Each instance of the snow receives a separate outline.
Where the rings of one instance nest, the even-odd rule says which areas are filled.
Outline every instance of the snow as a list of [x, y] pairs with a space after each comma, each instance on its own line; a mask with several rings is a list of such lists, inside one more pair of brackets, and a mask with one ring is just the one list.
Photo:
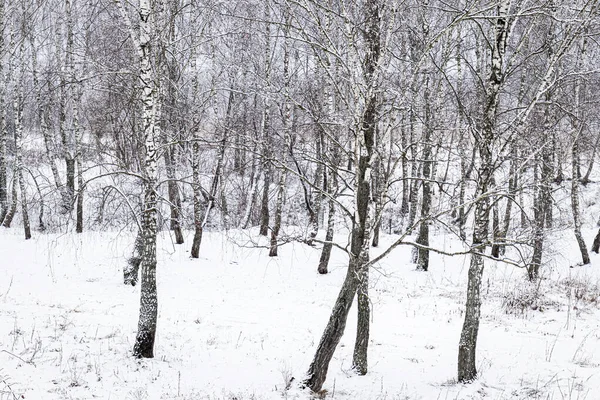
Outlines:
[[[0, 239], [0, 399], [11, 398], [7, 388], [26, 399], [256, 399], [318, 399], [297, 386], [310, 363], [345, 274], [348, 259], [338, 248], [333, 251], [329, 275], [316, 274], [320, 250], [296, 242], [282, 247], [278, 258], [269, 258], [267, 248], [239, 247], [249, 232], [205, 232], [199, 261], [188, 258], [192, 232], [187, 232], [185, 246], [176, 246], [165, 232], [158, 241], [158, 285], [159, 315], [155, 359], [138, 360], [131, 356], [138, 320], [139, 287], [123, 286], [122, 269], [136, 234], [124, 231], [34, 235], [32, 240], [24, 241], [18, 228], [1, 229]], [[350, 369], [355, 335], [356, 309], [352, 308], [346, 331], [332, 361], [322, 397], [334, 399], [451, 399], [600, 399], [600, 277], [598, 256], [592, 253], [592, 266], [569, 268], [579, 260], [573, 234], [567, 229], [548, 238], [552, 256], [544, 266], [539, 288], [528, 284], [521, 269], [487, 260], [482, 291], [484, 298], [478, 346], [479, 380], [469, 385], [455, 384], [457, 350], [463, 315], [468, 257], [432, 255], [429, 272], [418, 272], [410, 262], [410, 247], [400, 247], [372, 270], [370, 292], [373, 310], [368, 374], [359, 378]], [[435, 246], [448, 250], [461, 248], [460, 244], [439, 233], [431, 239]], [[396, 238], [383, 235], [380, 250]], [[591, 243], [595, 230], [584, 230], [586, 242]], [[534, 297], [535, 309], [518, 303]], [[285, 385], [291, 377], [296, 378], [288, 390]], [[267, 246], [266, 238], [257, 242]]]

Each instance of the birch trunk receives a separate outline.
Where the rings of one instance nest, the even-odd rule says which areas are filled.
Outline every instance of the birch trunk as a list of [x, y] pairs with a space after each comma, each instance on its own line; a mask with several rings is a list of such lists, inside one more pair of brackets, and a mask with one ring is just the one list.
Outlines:
[[504, 212], [502, 226], [499, 234], [496, 239], [497, 243], [496, 242], [492, 248], [492, 256], [497, 257], [497, 258], [504, 255], [506, 246], [505, 241], [509, 231], [512, 217], [512, 208], [513, 204], [516, 200], [516, 196], [518, 181], [518, 173], [517, 146], [516, 142], [513, 142], [511, 152], [510, 167], [508, 187], [508, 195], [506, 201], [506, 206]]
[[[338, 169], [341, 162], [341, 157], [339, 153], [339, 147], [331, 139], [327, 139], [327, 152], [331, 158], [331, 164], [328, 175], [326, 168], [324, 181], [328, 195], [328, 215], [326, 235], [318, 266], [318, 274], [328, 274], [328, 266], [333, 246], [336, 214], [336, 204], [334, 200], [336, 194], [338, 190]], [[332, 101], [330, 104], [330, 112], [332, 116], [334, 112], [334, 105]]]
[[[81, 102], [83, 95], [83, 83], [79, 81], [77, 75], [78, 73], [75, 67], [73, 60], [70, 65], [71, 69], [70, 73], [71, 77], [72, 87], [71, 95], [72, 101], [72, 111], [74, 138], [74, 154], [76, 170], [77, 187], [76, 210], [76, 233], [83, 233], [83, 224], [84, 210], [83, 205], [85, 185], [83, 175], [83, 152], [82, 139], [83, 131], [80, 119], [80, 112]], [[85, 75], [86, 60], [84, 56], [81, 62], [84, 69], [80, 75]], [[72, 36], [73, 27], [74, 23], [71, 16], [69, 28]]]
[[361, 119], [361, 129], [356, 141], [357, 159], [357, 167], [356, 210], [355, 215], [359, 220], [355, 222], [359, 229], [356, 236], [353, 232], [353, 240], [357, 240], [356, 247], [357, 252], [352, 252], [357, 258], [356, 277], [357, 281], [357, 298], [358, 308], [357, 331], [352, 364], [354, 370], [360, 375], [365, 375], [368, 370], [368, 347], [370, 331], [370, 303], [368, 291], [369, 281], [369, 252], [373, 227], [373, 204], [371, 183], [374, 164], [376, 160], [378, 145], [377, 129], [380, 107], [377, 91], [378, 87], [378, 77], [382, 52], [381, 45], [381, 16], [382, 6], [378, 0], [367, 0], [365, 4], [366, 17], [364, 38], [366, 43], [366, 50], [364, 59], [366, 91], [365, 98], [365, 109]]
[[[68, 214], [73, 210], [75, 190], [75, 167], [76, 167], [74, 146], [75, 146], [73, 127], [67, 129], [67, 114], [68, 86], [63, 72], [61, 76], [60, 101], [59, 108], [59, 126], [62, 143], [62, 149], [66, 170], [66, 181], [65, 194], [63, 206], [63, 211]], [[74, 46], [73, 29], [72, 4], [72, 0], [65, 0], [65, 9], [67, 30], [65, 60], [65, 71], [70, 71], [74, 68], [73, 63]]]
[[[8, 184], [7, 158], [6, 153], [9, 139], [5, 100], [7, 90], [12, 83], [14, 68], [14, 56], [9, 58], [7, 75], [3, 78], [1, 83], [3, 92], [0, 99], [2, 107], [2, 123], [0, 135], [0, 141], [3, 143], [0, 146], [0, 158], [2, 159], [0, 163], [0, 178], [4, 179]], [[6, 203], [0, 211], [0, 223], [5, 227], [9, 228], [16, 212], [17, 204], [17, 177], [15, 173], [15, 166], [13, 163], [13, 172], [11, 192], [11, 202], [8, 204], [7, 184], [4, 185], [5, 189], [3, 195], [6, 199], [3, 201]], [[10, 33], [10, 40], [9, 49], [15, 49], [15, 32], [13, 28]], [[0, 65], [3, 63], [0, 59]], [[4, 8], [1, 10], [4, 12]]]
[[156, 279], [157, 198], [156, 190], [157, 178], [157, 141], [159, 101], [155, 79], [152, 68], [152, 48], [151, 37], [154, 33], [154, 29], [151, 0], [139, 0], [140, 31], [139, 38], [140, 67], [139, 78], [142, 91], [142, 117], [145, 146], [145, 161], [144, 165], [145, 185], [144, 208], [143, 214], [144, 224], [144, 246], [142, 258], [140, 309], [137, 335], [132, 354], [137, 357], [150, 358], [154, 357], [154, 344], [156, 333], [158, 305]]
[[367, 0], [365, 5], [366, 17], [365, 35], [366, 49], [364, 62], [366, 87], [364, 93], [365, 105], [358, 120], [356, 140], [354, 146], [356, 157], [355, 212], [351, 237], [351, 253], [347, 274], [308, 372], [304, 384], [316, 392], [320, 391], [325, 380], [330, 360], [344, 332], [348, 314], [355, 295], [358, 294], [358, 309], [357, 332], [353, 355], [352, 368], [360, 375], [366, 374], [368, 365], [367, 355], [369, 336], [370, 310], [368, 294], [369, 270], [367, 266], [371, 241], [373, 204], [371, 196], [371, 175], [377, 146], [375, 133], [378, 113], [378, 102], [375, 90], [381, 58], [380, 27], [380, 15], [381, 7], [378, 0]]
[[531, 261], [527, 268], [528, 276], [531, 281], [536, 280], [539, 276], [539, 272], [542, 261], [545, 236], [544, 230], [547, 222], [547, 215], [548, 211], [551, 206], [551, 189], [550, 182], [552, 178], [551, 155], [552, 150], [550, 146], [552, 133], [551, 132], [553, 124], [551, 118], [551, 109], [550, 111], [551, 97], [549, 93], [546, 96], [546, 100], [544, 112], [544, 130], [541, 140], [542, 151], [541, 156], [536, 158], [536, 169], [540, 172], [534, 174], [534, 187], [536, 191], [534, 195], [533, 244], [533, 252]]
[[590, 264], [590, 258], [581, 231], [582, 222], [581, 220], [579, 200], [579, 193], [580, 177], [578, 173], [580, 161], [579, 160], [579, 152], [578, 137], [575, 137], [572, 147], [572, 170], [571, 201], [574, 224], [574, 232], [582, 258], [582, 264], [585, 265]]
[[481, 136], [474, 136], [480, 159], [475, 206], [475, 222], [472, 241], [472, 251], [468, 275], [468, 282], [464, 321], [459, 343], [458, 364], [458, 382], [470, 382], [477, 378], [476, 359], [476, 349], [481, 309], [481, 297], [480, 293], [484, 266], [484, 261], [481, 253], [485, 252], [488, 235], [490, 212], [490, 198], [488, 194], [493, 178], [492, 146], [495, 135], [497, 110], [501, 85], [504, 77], [503, 66], [508, 33], [508, 18], [511, 0], [503, 0], [498, 7], [498, 13], [495, 23], [495, 37], [492, 43], [491, 73], [487, 83], [484, 115]]
[[[269, 192], [271, 180], [270, 149], [270, 101], [267, 93], [264, 93], [264, 106], [262, 124], [262, 152], [263, 182], [263, 188], [261, 204], [260, 235], [264, 236], [268, 235], [270, 217], [269, 212]], [[265, 32], [265, 63], [264, 70], [267, 89], [270, 85], [271, 59], [270, 30], [270, 1], [265, 1], [264, 8]]]
[[192, 155], [191, 159], [192, 175], [193, 205], [194, 229], [194, 234], [192, 242], [191, 253], [191, 258], [199, 258], [199, 251], [203, 233], [202, 220], [202, 204], [201, 199], [202, 195], [200, 177], [200, 163], [201, 159], [200, 148], [200, 143], [201, 137], [199, 128], [200, 122], [198, 99], [199, 87], [199, 72], [197, 59], [197, 55], [195, 51], [195, 46], [192, 49], [192, 63], [193, 67], [192, 84], [192, 105], [193, 109], [192, 114]]
[[[583, 124], [581, 120], [582, 113], [580, 109], [581, 105], [581, 94], [582, 78], [578, 77], [576, 83], [574, 94], [575, 98], [575, 114], [572, 118], [573, 140], [571, 152], [572, 158], [572, 170], [571, 201], [574, 224], [574, 232], [582, 258], [583, 265], [590, 264], [590, 258], [581, 231], [582, 221], [581, 221], [579, 200], [580, 170], [580, 162], [579, 139], [580, 135], [583, 130]], [[586, 40], [584, 37], [580, 46], [577, 64], [579, 68], [576, 70], [581, 70], [581, 66], [586, 53]]]
[[[410, 149], [411, 159], [411, 167], [408, 199], [409, 205], [408, 220], [406, 226], [406, 231], [410, 234], [413, 230], [417, 213], [418, 201], [418, 186], [420, 182], [418, 178], [417, 147], [415, 142], [416, 118], [416, 114], [412, 107], [409, 113], [410, 115], [410, 141], [411, 145]], [[416, 95], [413, 94], [413, 99], [412, 103], [414, 106], [416, 99]]]
[[432, 197], [430, 180], [432, 175], [431, 142], [432, 130], [431, 109], [429, 91], [429, 83], [426, 84], [424, 100], [425, 104], [425, 111], [423, 147], [422, 186], [422, 200], [420, 216], [421, 221], [419, 225], [419, 231], [416, 239], [416, 243], [424, 247], [415, 248], [417, 256], [416, 262], [418, 270], [428, 271], [429, 263], [429, 250], [425, 248], [429, 246], [429, 222], [428, 218], [430, 213]]
[[278, 255], [278, 237], [280, 232], [282, 221], [282, 212], [285, 199], [287, 172], [287, 158], [291, 141], [291, 130], [292, 106], [290, 102], [290, 34], [291, 16], [288, 4], [285, 11], [284, 42], [283, 67], [283, 74], [284, 84], [283, 93], [284, 97], [283, 118], [284, 142], [281, 157], [282, 168], [280, 173], [273, 227], [271, 231], [270, 246], [269, 256], [274, 257]]
[[328, 266], [333, 246], [332, 242], [334, 238], [336, 211], [335, 202], [330, 198], [334, 196], [337, 186], [337, 177], [335, 172], [332, 172], [327, 180], [327, 188], [330, 199], [328, 201], [328, 214], [327, 227], [325, 239], [325, 242], [322, 249], [318, 266], [318, 274], [328, 274]]
[[[322, 194], [319, 188], [322, 188], [324, 184], [324, 170], [322, 162], [320, 161], [324, 159], [323, 143], [325, 134], [320, 126], [316, 141], [316, 158], [318, 161], [315, 171], [315, 176], [313, 185], [313, 189], [309, 191], [305, 188], [306, 203], [309, 219], [309, 232], [307, 240], [308, 245], [312, 246], [314, 240], [318, 233], [319, 227], [320, 214], [322, 203]], [[307, 186], [306, 185], [303, 181], [303, 186]]]
[[243, 229], [247, 229], [251, 222], [252, 216], [252, 212], [253, 208], [256, 203], [258, 196], [258, 183], [259, 179], [258, 168], [259, 159], [256, 155], [258, 148], [257, 141], [254, 146], [252, 153], [253, 155], [251, 171], [249, 179], [251, 184], [250, 185], [250, 189], [248, 193], [246, 205], [245, 210], [240, 226]]
[[198, 129], [194, 129], [194, 141], [192, 147], [192, 170], [193, 202], [194, 224], [194, 235], [192, 243], [191, 254], [191, 258], [199, 258], [199, 251], [202, 239], [203, 231], [202, 205], [201, 198], [200, 167], [200, 147], [199, 142], [200, 138]]
[[21, 72], [17, 82], [13, 108], [14, 112], [14, 121], [16, 152], [15, 177], [12, 179], [17, 179], [19, 184], [23, 226], [25, 239], [27, 240], [31, 238], [31, 231], [29, 219], [26, 187], [23, 172], [23, 162], [22, 157], [23, 151], [22, 147], [23, 139], [23, 128], [22, 124], [24, 100], [23, 99], [23, 73], [24, 63], [23, 56], [24, 54], [23, 41], [19, 47], [19, 51], [21, 66]]
[[13, 168], [13, 174], [11, 194], [11, 201], [6, 213], [3, 219], [2, 224], [3, 227], [10, 228], [15, 215], [16, 214], [18, 190], [17, 189], [18, 185], [18, 181], [16, 172], [16, 168]]
[[404, 120], [405, 117], [403, 115], [403, 122], [401, 128], [401, 142], [402, 150], [401, 157], [402, 185], [402, 199], [400, 212], [402, 224], [409, 212], [410, 203], [409, 198], [409, 193], [410, 189], [411, 181], [408, 177], [409, 171], [408, 167], [408, 163], [407, 150], [408, 142]]
[[376, 163], [373, 169], [373, 177], [372, 182], [373, 192], [373, 196], [375, 200], [375, 215], [378, 217], [373, 229], [372, 242], [372, 247], [378, 247], [379, 243], [381, 226], [381, 218], [383, 209], [382, 198], [382, 182], [384, 179], [383, 169], [380, 162], [376, 162]]
[[181, 198], [179, 188], [177, 181], [175, 161], [175, 154], [176, 151], [171, 144], [164, 152], [163, 157], [165, 163], [166, 169], [169, 205], [170, 210], [169, 227], [173, 232], [175, 236], [175, 244], [184, 244], [184, 239], [180, 223], [181, 217]]
[[78, 94], [74, 100], [73, 111], [73, 122], [75, 134], [75, 155], [77, 174], [77, 188], [76, 211], [76, 233], [83, 233], [83, 222], [84, 210], [83, 205], [85, 184], [84, 186], [82, 154], [82, 129], [80, 124], [79, 107], [82, 95], [81, 89], [77, 88]]

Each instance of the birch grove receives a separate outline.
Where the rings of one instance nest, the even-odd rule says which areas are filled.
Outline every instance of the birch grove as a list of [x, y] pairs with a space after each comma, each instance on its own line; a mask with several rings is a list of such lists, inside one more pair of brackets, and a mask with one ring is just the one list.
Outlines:
[[[154, 345], [160, 325], [157, 286], [161, 251], [185, 251], [191, 269], [200, 266], [207, 248], [206, 232], [219, 232], [241, 248], [253, 247], [269, 256], [266, 269], [283, 258], [287, 247], [300, 246], [315, 257], [306, 259], [316, 281], [343, 267], [344, 279], [338, 293], [327, 320], [314, 320], [314, 330], [323, 333], [310, 351], [314, 356], [297, 384], [319, 394], [324, 388], [330, 363], [342, 338], [354, 303], [358, 314], [350, 369], [359, 376], [369, 374], [369, 345], [376, 335], [369, 329], [376, 313], [372, 301], [373, 273], [397, 247], [406, 246], [414, 252], [407, 263], [421, 275], [440, 268], [438, 257], [467, 257], [467, 286], [461, 289], [463, 318], [454, 370], [460, 384], [479, 379], [477, 346], [481, 325], [485, 267], [506, 264], [523, 268], [523, 281], [542, 282], [551, 250], [547, 238], [565, 229], [575, 238], [582, 265], [588, 265], [600, 248], [600, 231], [593, 243], [587, 243], [585, 218], [589, 205], [582, 197], [597, 181], [600, 114], [598, 48], [599, 1], [462, 0], [457, 2], [372, 0], [344, 1], [293, 0], [237, 1], [155, 0], [85, 2], [80, 0], [0, 2], [0, 222], [4, 229], [23, 229], [25, 239], [48, 233], [122, 230], [130, 240], [129, 255], [119, 255], [125, 285], [140, 285], [139, 321], [132, 355], [148, 359], [162, 352]], [[438, 246], [440, 236], [461, 244], [449, 249]], [[559, 197], [570, 199], [568, 213], [557, 206]]]

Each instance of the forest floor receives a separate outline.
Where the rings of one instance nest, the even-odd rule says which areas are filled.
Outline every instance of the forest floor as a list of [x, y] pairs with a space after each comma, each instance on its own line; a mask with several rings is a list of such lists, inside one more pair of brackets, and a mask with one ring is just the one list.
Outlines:
[[[0, 229], [0, 399], [203, 399], [218, 400], [311, 399], [311, 395], [297, 386], [309, 365], [346, 272], [347, 258], [339, 249], [333, 252], [329, 275], [319, 276], [316, 271], [320, 250], [298, 243], [284, 245], [278, 258], [268, 258], [266, 248], [253, 248], [247, 232], [205, 233], [199, 261], [188, 258], [190, 232], [185, 245], [176, 247], [166, 233], [159, 238], [158, 267], [159, 323], [154, 359], [137, 360], [131, 356], [138, 318], [139, 287], [123, 286], [122, 269], [135, 237], [129, 232], [90, 232], [82, 234], [37, 234], [26, 242], [18, 229]], [[480, 378], [468, 386], [455, 383], [457, 351], [465, 298], [468, 258], [433, 255], [429, 272], [418, 272], [410, 262], [410, 247], [399, 248], [371, 271], [372, 326], [369, 353], [369, 373], [359, 378], [350, 370], [355, 333], [356, 309], [352, 309], [346, 332], [334, 356], [321, 397], [329, 399], [388, 400], [519, 399], [600, 399], [600, 256], [592, 254], [592, 266], [574, 267], [578, 254], [571, 230], [549, 237], [550, 254], [543, 268], [543, 279], [535, 286], [526, 282], [524, 270], [486, 260], [483, 294], [483, 308], [477, 353]], [[447, 251], [462, 249], [461, 245], [440, 234], [433, 238], [434, 245]], [[586, 242], [590, 244], [596, 230], [585, 230]], [[382, 249], [395, 238], [383, 235]]]

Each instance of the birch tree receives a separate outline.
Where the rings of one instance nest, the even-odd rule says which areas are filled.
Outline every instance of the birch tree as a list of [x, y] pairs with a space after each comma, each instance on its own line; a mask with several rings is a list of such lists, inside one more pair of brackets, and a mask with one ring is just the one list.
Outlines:
[[481, 308], [481, 296], [480, 292], [484, 263], [481, 253], [485, 252], [488, 235], [490, 212], [490, 198], [488, 194], [493, 178], [493, 167], [492, 150], [493, 142], [497, 134], [496, 120], [501, 86], [504, 79], [504, 68], [505, 54], [509, 29], [510, 0], [503, 0], [498, 4], [494, 25], [493, 37], [490, 41], [491, 45], [491, 61], [490, 74], [487, 81], [481, 131], [475, 134], [475, 142], [479, 155], [479, 165], [477, 169], [478, 178], [475, 199], [475, 222], [472, 239], [472, 252], [468, 274], [468, 282], [464, 321], [459, 344], [458, 361], [458, 382], [469, 382], [477, 378], [476, 361], [476, 348]]
[[[352, 89], [357, 100], [362, 95], [363, 107], [357, 101], [354, 149], [355, 153], [356, 179], [354, 196], [355, 210], [352, 226], [350, 250], [350, 260], [347, 273], [328, 322], [308, 371], [304, 384], [315, 392], [320, 390], [325, 380], [330, 360], [344, 332], [347, 318], [356, 293], [358, 297], [358, 314], [357, 331], [352, 364], [354, 370], [360, 375], [366, 374], [368, 366], [367, 355], [369, 336], [370, 305], [368, 296], [369, 268], [368, 264], [372, 230], [374, 225], [373, 202], [371, 195], [371, 174], [377, 151], [376, 125], [379, 117], [380, 106], [377, 89], [382, 57], [381, 20], [383, 4], [377, 0], [366, 0], [360, 9], [364, 16], [364, 57], [361, 61], [363, 65], [363, 86], [357, 81]], [[351, 47], [359, 44], [353, 41]]]
[[270, 108], [271, 104], [268, 91], [271, 89], [271, 66], [272, 62], [271, 45], [271, 41], [270, 0], [264, 1], [264, 18], [265, 24], [264, 41], [264, 56], [263, 99], [262, 132], [262, 156], [263, 184], [261, 201], [260, 206], [260, 224], [259, 233], [263, 236], [267, 236], [269, 228], [270, 217], [269, 208], [269, 191], [272, 177], [271, 156], [271, 140], [270, 136], [271, 124], [270, 117], [271, 119]]
[[283, 63], [283, 108], [282, 112], [283, 126], [283, 147], [280, 160], [282, 167], [279, 178], [273, 227], [271, 231], [270, 246], [269, 256], [273, 257], [278, 255], [278, 237], [280, 233], [282, 222], [283, 207], [285, 199], [287, 175], [287, 160], [292, 132], [292, 106], [290, 102], [290, 57], [291, 47], [290, 36], [291, 14], [290, 4], [286, 1], [283, 7], [284, 20], [283, 25], [284, 34]]
[[[581, 230], [582, 221], [581, 220], [579, 200], [579, 186], [581, 177], [580, 172], [580, 154], [579, 145], [584, 128], [582, 118], [583, 114], [581, 96], [582, 98], [582, 79], [580, 75], [576, 79], [574, 90], [574, 112], [571, 118], [572, 136], [572, 144], [571, 148], [572, 166], [571, 193], [571, 202], [574, 224], [574, 232], [582, 258], [582, 265], [590, 264], [590, 259], [585, 242], [582, 235]], [[581, 70], [586, 53], [587, 38], [584, 36], [581, 40], [578, 50], [576, 61], [577, 70]]]
[[138, 76], [141, 93], [140, 99], [145, 152], [144, 169], [144, 192], [142, 238], [143, 247], [141, 257], [141, 282], [140, 309], [138, 325], [138, 331], [133, 349], [133, 355], [137, 357], [150, 358], [154, 357], [154, 345], [156, 333], [158, 306], [156, 279], [157, 202], [158, 154], [157, 144], [159, 131], [160, 111], [158, 84], [153, 68], [155, 57], [155, 40], [157, 32], [155, 30], [155, 4], [150, 0], [139, 0], [137, 11], [139, 15], [139, 35], [135, 34], [127, 12], [120, 0], [113, 0], [121, 13], [139, 57], [139, 71]]
[[14, 87], [13, 104], [14, 125], [15, 155], [15, 176], [12, 178], [18, 181], [22, 214], [22, 220], [24, 231], [25, 240], [31, 239], [31, 230], [30, 226], [26, 186], [23, 172], [24, 168], [23, 163], [23, 123], [24, 97], [25, 41], [26, 32], [27, 16], [25, 9], [25, 4], [23, 1], [21, 9], [22, 13], [21, 18], [21, 33], [22, 37], [18, 49], [18, 71]]

